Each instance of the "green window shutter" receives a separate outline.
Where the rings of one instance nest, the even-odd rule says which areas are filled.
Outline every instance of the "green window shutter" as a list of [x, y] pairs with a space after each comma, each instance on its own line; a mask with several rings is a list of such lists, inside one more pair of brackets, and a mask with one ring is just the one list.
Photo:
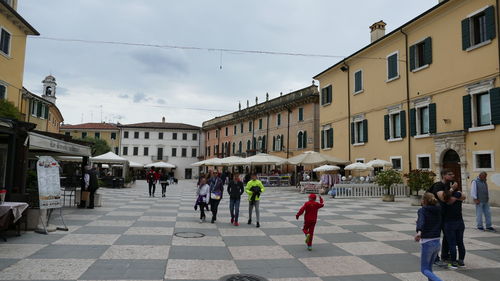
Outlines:
[[42, 117], [42, 105], [43, 107], [42, 103], [38, 102], [37, 105], [37, 117]]
[[359, 71], [355, 73], [355, 92], [357, 92], [361, 90], [362, 90], [362, 73], [363, 72]]
[[400, 122], [401, 134], [401, 138], [405, 138], [406, 136], [406, 113], [404, 110], [399, 113], [400, 115]]
[[369, 120], [365, 119], [361, 122], [363, 122], [363, 133], [364, 137], [363, 141], [364, 143], [368, 142], [368, 121]]
[[327, 103], [331, 103], [332, 101], [332, 87], [331, 84], [328, 88], [327, 101]]
[[44, 118], [47, 119], [48, 119], [49, 111], [49, 106], [45, 106]]
[[323, 105], [327, 103], [326, 101], [327, 99], [327, 88], [323, 88], [322, 90], [321, 99], [321, 105]]
[[413, 108], [411, 109], [410, 110], [410, 135], [412, 136], [416, 136], [417, 132], [416, 131], [416, 110], [417, 109]]
[[284, 143], [285, 145], [284, 139], [285, 141], [284, 136], [285, 135], [281, 135], [281, 144], [280, 151], [281, 151], [285, 148]]
[[491, 122], [496, 125], [500, 124], [500, 88], [494, 88], [489, 91], [490, 95], [491, 118]]
[[385, 140], [391, 139], [390, 138], [390, 133], [389, 128], [390, 130], [389, 121], [389, 115], [384, 115], [384, 136]]
[[302, 138], [303, 143], [302, 144], [302, 148], [306, 148], [307, 146], [307, 133], [305, 130], [303, 134], [303, 140]]
[[409, 47], [409, 51], [410, 67], [410, 71], [414, 70], [416, 68], [415, 65], [415, 51], [416, 47], [417, 46], [413, 45]]
[[330, 128], [328, 131], [328, 147], [333, 148], [333, 128]]
[[388, 79], [390, 79], [395, 77], [398, 75], [397, 64], [397, 54], [393, 54], [395, 55], [391, 55], [388, 59]]
[[423, 64], [432, 64], [432, 41], [431, 37], [427, 37], [424, 41], [424, 57], [425, 63]]
[[6, 86], [0, 84], [0, 99], [5, 99], [6, 87]]
[[486, 35], [487, 39], [494, 39], [496, 36], [495, 15], [495, 10], [494, 6], [490, 6], [485, 10], [486, 22]]
[[[463, 98], [463, 114], [464, 130], [466, 130], [472, 127], [472, 123], [471, 104], [471, 96], [469, 95], [464, 95]], [[490, 98], [491, 100], [491, 95]]]
[[351, 122], [351, 144], [354, 144], [355, 142], [355, 126], [354, 122]]
[[465, 50], [470, 47], [471, 44], [470, 39], [470, 18], [467, 18], [461, 21], [462, 31], [462, 50]]
[[433, 134], [437, 132], [436, 123], [436, 105], [435, 103], [431, 103], [430, 105], [429, 103], [429, 133]]
[[320, 139], [321, 143], [321, 149], [324, 149], [325, 147], [324, 139], [325, 135], [325, 131], [323, 130], [321, 130], [321, 141]]

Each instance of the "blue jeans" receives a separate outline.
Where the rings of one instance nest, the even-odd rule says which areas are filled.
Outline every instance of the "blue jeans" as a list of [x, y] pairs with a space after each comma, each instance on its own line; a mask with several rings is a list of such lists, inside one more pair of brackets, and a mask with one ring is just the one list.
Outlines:
[[464, 235], [465, 226], [463, 221], [459, 220], [460, 221], [447, 221], [444, 223], [445, 235], [447, 240], [450, 253], [450, 257], [451, 261], [457, 261], [457, 248], [458, 246], [459, 260], [463, 261], [465, 256], [465, 248], [463, 239]]
[[482, 219], [483, 214], [484, 214], [486, 225], [487, 228], [491, 226], [492, 228], [490, 207], [488, 202], [484, 203], [482, 203], [476, 204], [476, 219], [477, 227], [483, 227], [483, 217]]
[[440, 243], [439, 238], [435, 240], [431, 241], [421, 244], [421, 272], [427, 277], [429, 281], [443, 281], [433, 273], [432, 268], [434, 262], [437, 256], [440, 249]]
[[236, 222], [238, 222], [239, 212], [240, 203], [240, 199], [232, 199], [231, 197], [230, 202], [230, 207], [229, 205], [231, 217]]

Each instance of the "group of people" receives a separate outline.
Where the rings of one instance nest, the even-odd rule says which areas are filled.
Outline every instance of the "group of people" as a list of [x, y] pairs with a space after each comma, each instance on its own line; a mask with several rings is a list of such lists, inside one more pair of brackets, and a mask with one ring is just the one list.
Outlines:
[[[252, 174], [250, 180], [245, 184], [241, 180], [239, 174], [235, 173], [229, 181], [227, 185], [227, 192], [229, 196], [229, 201], [231, 220], [230, 222], [235, 226], [239, 226], [239, 210], [242, 193], [246, 193], [248, 195], [249, 207], [249, 215], [248, 224], [252, 224], [252, 213], [255, 208], [256, 220], [256, 227], [260, 227], [260, 213], [259, 204], [261, 194], [265, 192], [265, 188], [260, 180], [258, 180], [256, 174]], [[222, 174], [212, 171], [206, 176], [202, 175], [199, 179], [197, 189], [197, 196], [194, 208], [195, 210], [200, 209], [200, 223], [206, 221], [206, 217], [205, 210], [210, 210], [212, 214], [211, 223], [215, 223], [217, 220], [218, 207], [225, 191], [224, 186], [227, 176], [223, 178]]]
[[[432, 268], [433, 265], [455, 269], [466, 266], [464, 262], [466, 251], [464, 244], [464, 236], [465, 226], [462, 214], [462, 203], [466, 198], [459, 188], [458, 183], [454, 180], [455, 174], [451, 171], [444, 168], [441, 172], [441, 181], [435, 183], [427, 190], [422, 199], [422, 207], [418, 211], [418, 215], [415, 240], [421, 243], [421, 271], [429, 280], [436, 281], [443, 280], [433, 273]], [[489, 197], [486, 179], [487, 175], [486, 172], [481, 172], [476, 180], [472, 180], [471, 191], [471, 196], [476, 206], [476, 217], [477, 229], [483, 231], [485, 230], [483, 223], [483, 215], [485, 216], [486, 224], [486, 230], [491, 231], [495, 231], [491, 224], [491, 216], [489, 208]], [[441, 243], [441, 233], [443, 233], [443, 238]]]
[[162, 188], [162, 197], [166, 197], [166, 190], [167, 186], [176, 182], [174, 177], [166, 171], [162, 171], [158, 172], [156, 171], [154, 166], [150, 168], [150, 169], [146, 174], [146, 180], [148, 184], [149, 193], [149, 197], [155, 197], [156, 184], [159, 182]]

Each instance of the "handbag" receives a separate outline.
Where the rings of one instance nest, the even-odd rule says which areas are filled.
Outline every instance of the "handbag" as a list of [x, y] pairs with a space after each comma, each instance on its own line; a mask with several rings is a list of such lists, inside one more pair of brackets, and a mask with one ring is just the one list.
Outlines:
[[81, 199], [82, 201], [86, 201], [89, 200], [90, 192], [88, 191], [83, 191], [81, 195], [82, 198]]
[[221, 193], [219, 192], [214, 191], [214, 193], [213, 191], [210, 195], [210, 198], [216, 200], [220, 200], [221, 198]]

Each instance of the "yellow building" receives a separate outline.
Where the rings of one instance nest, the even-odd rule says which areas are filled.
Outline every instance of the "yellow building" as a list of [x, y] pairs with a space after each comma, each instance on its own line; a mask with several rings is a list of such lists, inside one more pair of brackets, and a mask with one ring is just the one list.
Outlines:
[[500, 55], [498, 40], [498, 8], [494, 0], [450, 0], [442, 2], [386, 35], [384, 21], [371, 25], [371, 43], [338, 63], [313, 77], [320, 81], [322, 96], [320, 114], [321, 131], [332, 130], [332, 142], [322, 144], [322, 152], [355, 161], [366, 162], [376, 158], [391, 161], [395, 168], [407, 172], [412, 169], [430, 169], [438, 173], [443, 167], [453, 170], [464, 191], [468, 191], [471, 182], [481, 170], [489, 173], [490, 195], [494, 204], [500, 204], [500, 125], [500, 83], [499, 79]]
[[82, 123], [84, 124], [69, 125], [63, 124], [60, 129], [60, 133], [69, 136], [73, 137], [75, 139], [93, 138], [105, 140], [115, 154], [119, 154], [120, 141], [119, 134], [119, 129], [116, 124], [106, 123]]
[[16, 107], [20, 107], [22, 96], [22, 91], [25, 57], [26, 41], [28, 35], [40, 35], [23, 17], [16, 12], [17, 4], [17, 0], [0, 1], [0, 99], [5, 99], [13, 103]]

